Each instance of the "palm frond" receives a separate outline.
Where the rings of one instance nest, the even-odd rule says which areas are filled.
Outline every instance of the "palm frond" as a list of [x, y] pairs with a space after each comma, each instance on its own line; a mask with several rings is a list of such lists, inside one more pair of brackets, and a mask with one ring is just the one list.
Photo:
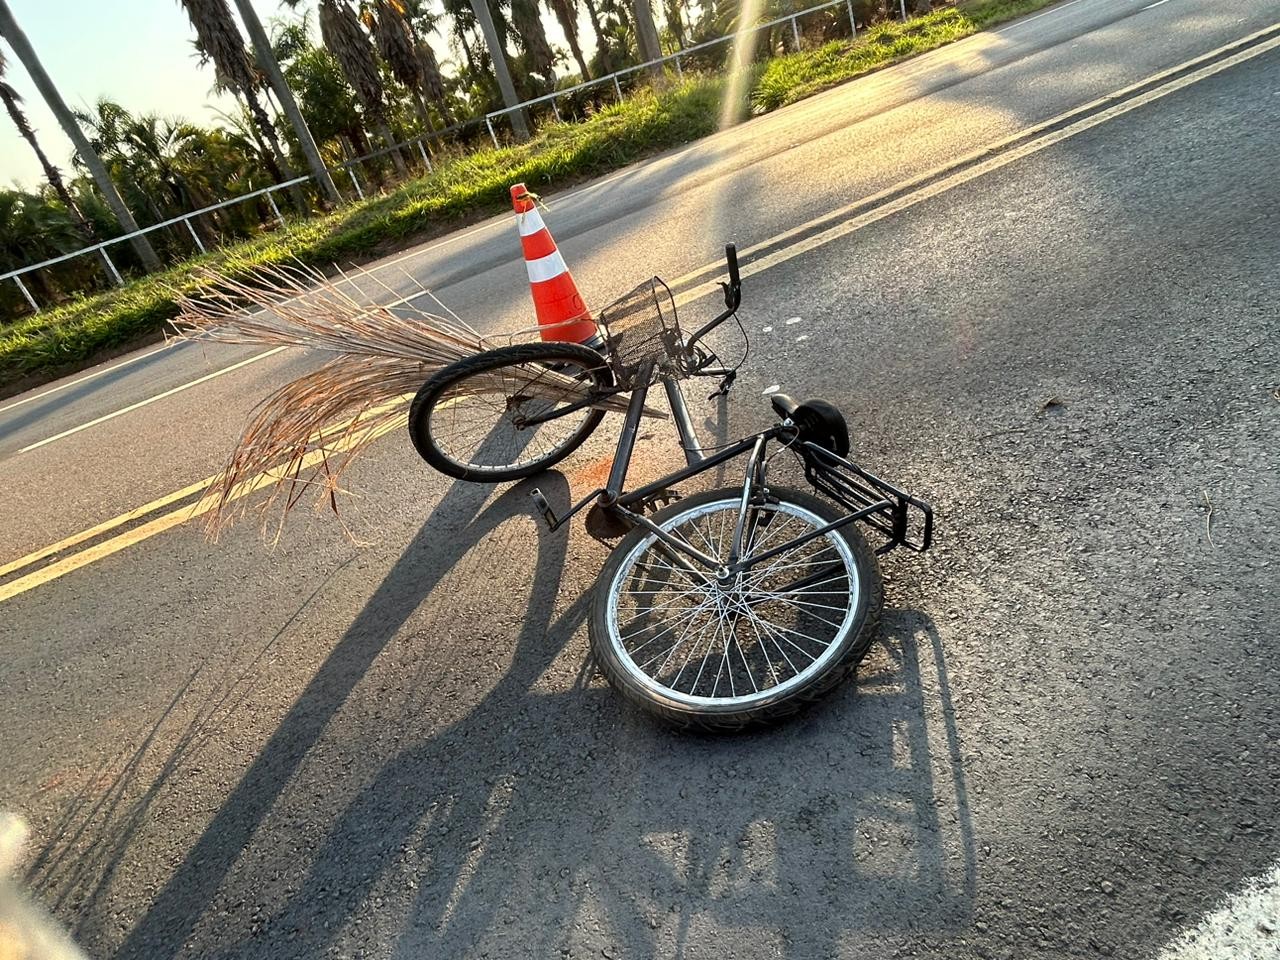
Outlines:
[[[492, 345], [456, 315], [444, 316], [412, 307], [404, 299], [384, 306], [361, 303], [338, 284], [307, 267], [265, 267], [252, 285], [224, 275], [205, 274], [206, 290], [199, 296], [176, 296], [181, 312], [175, 322], [177, 340], [304, 347], [332, 354], [322, 366], [281, 387], [257, 406], [225, 466], [210, 486], [202, 503], [210, 537], [252, 508], [261, 514], [264, 533], [274, 525], [277, 533], [291, 509], [312, 490], [336, 515], [339, 511], [339, 479], [357, 456], [376, 438], [404, 423], [406, 402], [436, 370]], [[562, 375], [542, 373], [531, 384], [531, 392], [559, 400], [588, 388], [582, 383]], [[614, 396], [599, 402], [603, 409], [625, 411], [626, 399]], [[248, 493], [269, 491], [251, 507]], [[664, 416], [659, 410], [645, 410], [650, 416]]]

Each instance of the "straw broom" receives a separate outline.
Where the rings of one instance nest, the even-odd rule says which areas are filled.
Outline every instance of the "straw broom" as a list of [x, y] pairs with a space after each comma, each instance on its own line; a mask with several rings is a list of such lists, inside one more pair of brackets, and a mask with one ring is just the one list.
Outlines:
[[[371, 441], [404, 423], [404, 405], [431, 375], [447, 365], [494, 345], [420, 286], [412, 299], [429, 295], [448, 317], [409, 306], [405, 298], [386, 306], [361, 303], [318, 271], [300, 266], [263, 268], [252, 285], [224, 275], [206, 273], [206, 288], [197, 296], [177, 295], [176, 340], [281, 346], [298, 346], [328, 352], [332, 359], [267, 396], [254, 410], [228, 461], [205, 493], [207, 534], [214, 540], [221, 530], [250, 509], [248, 493], [265, 486], [268, 495], [256, 503], [265, 534], [274, 523], [277, 538], [288, 513], [311, 491], [337, 515], [340, 477]], [[585, 396], [583, 382], [545, 370], [525, 386], [530, 394], [552, 400]], [[510, 388], [507, 382], [476, 380], [468, 384], [475, 390]], [[610, 397], [597, 404], [605, 409], [625, 411], [626, 398]], [[646, 409], [650, 416], [664, 416], [660, 411]]]

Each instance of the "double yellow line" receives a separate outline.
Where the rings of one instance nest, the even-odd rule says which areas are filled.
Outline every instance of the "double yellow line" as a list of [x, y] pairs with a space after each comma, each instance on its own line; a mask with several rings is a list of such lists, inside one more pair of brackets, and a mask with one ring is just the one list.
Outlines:
[[[205, 494], [192, 504], [176, 508], [143, 524], [132, 527], [39, 568], [0, 584], [0, 602], [10, 599], [73, 571], [119, 552], [135, 544], [207, 513], [217, 505], [217, 498]], [[188, 486], [15, 560], [0, 566], [0, 581], [83, 544], [88, 543], [144, 517], [209, 489], [220, 474], [214, 474]], [[347, 420], [325, 430], [316, 448], [303, 456], [299, 469], [306, 470], [319, 464], [325, 457], [348, 450], [358, 441], [373, 440], [408, 423], [406, 413], [384, 423], [368, 432], [347, 432], [353, 421]], [[229, 495], [232, 502], [279, 481], [279, 473], [268, 471], [240, 485]], [[398, 397], [369, 411], [366, 415], [383, 413], [408, 403], [408, 397]], [[336, 436], [340, 439], [331, 443], [327, 441]]]
[[[743, 277], [760, 273], [892, 215], [1253, 58], [1280, 47], [1280, 24], [1272, 26], [1043, 122], [873, 196], [858, 201], [789, 230], [741, 252]], [[0, 581], [21, 574], [0, 585], [0, 603], [208, 512], [215, 502], [207, 496], [103, 540], [97, 539], [207, 489], [217, 474], [0, 567]], [[681, 304], [697, 297], [688, 289], [716, 275], [723, 266], [717, 262], [691, 272], [671, 284]], [[303, 469], [313, 466], [326, 456], [350, 448], [357, 436], [347, 435], [331, 445], [314, 450], [303, 457]], [[269, 471], [236, 489], [234, 500], [276, 482], [277, 476]], [[91, 544], [75, 553], [23, 574], [27, 569], [87, 543]], [[403, 415], [375, 429], [379, 436], [407, 422]], [[326, 432], [326, 438], [337, 435], [350, 427], [350, 420]], [[378, 409], [383, 412], [407, 401], [399, 397]]]

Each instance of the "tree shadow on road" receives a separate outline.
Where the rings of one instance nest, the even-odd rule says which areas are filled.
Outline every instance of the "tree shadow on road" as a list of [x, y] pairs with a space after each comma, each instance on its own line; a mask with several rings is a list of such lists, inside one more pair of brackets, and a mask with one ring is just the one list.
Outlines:
[[[493, 488], [458, 482], [452, 485], [357, 617], [331, 651], [251, 765], [119, 950], [118, 957], [152, 958], [175, 955], [195, 929], [224, 882], [312, 748], [386, 644], [462, 557], [489, 531], [513, 515], [527, 512], [527, 489], [518, 485], [476, 516]], [[561, 544], [546, 551], [539, 560], [538, 575], [554, 583], [563, 560], [563, 541], [548, 537], [547, 544]]]
[[297, 890], [250, 935], [215, 952], [224, 957], [445, 956], [702, 956], [748, 955], [769, 943], [772, 954], [800, 958], [834, 956], [847, 942], [968, 926], [976, 883], [975, 847], [945, 662], [933, 622], [912, 610], [889, 613], [883, 640], [859, 680], [798, 722], [754, 735], [726, 738], [671, 735], [630, 710], [601, 685], [544, 693], [535, 686], [587, 613], [586, 596], [552, 618], [562, 546], [540, 550], [534, 597], [507, 673], [459, 722], [391, 757], [341, 812]]

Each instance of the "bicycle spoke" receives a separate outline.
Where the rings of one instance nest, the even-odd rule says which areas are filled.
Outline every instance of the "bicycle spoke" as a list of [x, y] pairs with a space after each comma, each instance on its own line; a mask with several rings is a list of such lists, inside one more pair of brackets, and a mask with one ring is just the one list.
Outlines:
[[[744, 529], [742, 549], [746, 557], [773, 550], [779, 551], [760, 567], [723, 580], [686, 569], [672, 547], [651, 534], [632, 555], [621, 579], [614, 637], [631, 668], [673, 698], [742, 702], [768, 695], [777, 688], [796, 684], [828, 663], [832, 652], [848, 631], [856, 596], [856, 576], [851, 552], [840, 534], [829, 531], [806, 540], [830, 521], [783, 501], [754, 506]], [[728, 543], [736, 528], [740, 498], [707, 503], [662, 525], [666, 535], [676, 542], [720, 558], [727, 557]]]
[[595, 412], [588, 406], [530, 425], [522, 425], [525, 418], [546, 416], [561, 407], [580, 403], [592, 387], [591, 373], [579, 362], [565, 360], [556, 371], [546, 363], [513, 360], [509, 365], [479, 371], [453, 384], [430, 413], [432, 443], [446, 459], [465, 469], [478, 471], [519, 469], [551, 457], [581, 430]]

